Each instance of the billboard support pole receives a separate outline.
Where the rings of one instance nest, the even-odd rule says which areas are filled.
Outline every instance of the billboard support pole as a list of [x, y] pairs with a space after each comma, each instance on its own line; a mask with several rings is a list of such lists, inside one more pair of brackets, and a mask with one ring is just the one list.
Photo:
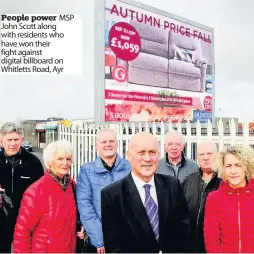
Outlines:
[[105, 108], [105, 102], [104, 98], [105, 84], [104, 80], [105, 76], [105, 69], [104, 65], [105, 61], [104, 36], [104, 19], [105, 13], [104, 7], [105, 5], [104, 0], [94, 0], [94, 28], [95, 26], [94, 33], [94, 122], [99, 123], [104, 122]]

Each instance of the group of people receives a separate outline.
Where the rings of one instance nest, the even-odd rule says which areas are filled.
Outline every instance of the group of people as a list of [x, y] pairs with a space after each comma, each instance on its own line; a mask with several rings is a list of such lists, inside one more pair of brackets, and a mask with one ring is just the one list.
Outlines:
[[243, 146], [230, 146], [218, 153], [216, 145], [210, 141], [198, 143], [197, 162], [188, 158], [184, 154], [185, 141], [180, 131], [170, 131], [165, 138], [166, 157], [161, 158], [156, 136], [148, 132], [140, 132], [133, 135], [128, 146], [127, 159], [122, 158], [117, 152], [117, 135], [112, 129], [102, 129], [98, 131], [96, 139], [97, 159], [82, 166], [76, 184], [69, 174], [72, 162], [76, 158], [71, 144], [66, 141], [57, 141], [49, 144], [43, 151], [43, 159], [46, 169], [45, 173], [38, 158], [21, 147], [23, 136], [22, 128], [12, 123], [6, 123], [0, 130], [2, 148], [0, 152], [0, 210], [0, 252], [29, 253], [34, 252], [57, 253], [70, 253], [79, 252], [76, 245], [80, 241], [86, 244], [86, 253], [111, 253], [115, 252], [126, 253], [215, 253], [254, 252], [254, 188], [254, 149]]

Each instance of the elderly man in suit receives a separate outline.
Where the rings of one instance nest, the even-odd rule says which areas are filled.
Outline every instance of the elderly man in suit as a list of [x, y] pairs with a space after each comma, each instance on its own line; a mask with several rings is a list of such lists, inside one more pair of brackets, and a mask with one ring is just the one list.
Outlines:
[[171, 253], [187, 252], [187, 243], [186, 241], [189, 230], [189, 225], [188, 208], [180, 182], [177, 178], [166, 175], [155, 174], [158, 165], [159, 155], [158, 143], [155, 136], [150, 133], [144, 132], [140, 132], [132, 137], [129, 145], [128, 156], [132, 169], [131, 173], [124, 178], [110, 185], [103, 189], [101, 194], [102, 200], [102, 223], [105, 249], [107, 253], [121, 252], [122, 253], [157, 253], [161, 251]]

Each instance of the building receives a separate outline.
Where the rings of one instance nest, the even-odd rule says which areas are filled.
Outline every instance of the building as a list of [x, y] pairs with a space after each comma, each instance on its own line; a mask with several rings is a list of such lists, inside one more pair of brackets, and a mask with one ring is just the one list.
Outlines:
[[[51, 117], [46, 120], [40, 121], [38, 121], [35, 127], [36, 131], [37, 144], [36, 147], [41, 148], [45, 148], [46, 144], [50, 142], [48, 141], [51, 140], [57, 139], [57, 128], [58, 124], [60, 124], [62, 120], [64, 120], [63, 118], [59, 118]], [[52, 137], [50, 136], [49, 138], [46, 134], [47, 129], [48, 130], [51, 130], [50, 135], [52, 135]]]

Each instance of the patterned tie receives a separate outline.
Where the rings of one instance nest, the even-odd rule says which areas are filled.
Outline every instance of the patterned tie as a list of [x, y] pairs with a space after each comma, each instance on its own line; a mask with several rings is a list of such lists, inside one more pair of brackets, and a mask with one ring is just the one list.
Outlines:
[[157, 241], [159, 240], [159, 222], [158, 211], [158, 207], [157, 205], [151, 196], [150, 191], [151, 184], [146, 184], [144, 185], [145, 193], [145, 203], [144, 205], [152, 227], [154, 233]]

